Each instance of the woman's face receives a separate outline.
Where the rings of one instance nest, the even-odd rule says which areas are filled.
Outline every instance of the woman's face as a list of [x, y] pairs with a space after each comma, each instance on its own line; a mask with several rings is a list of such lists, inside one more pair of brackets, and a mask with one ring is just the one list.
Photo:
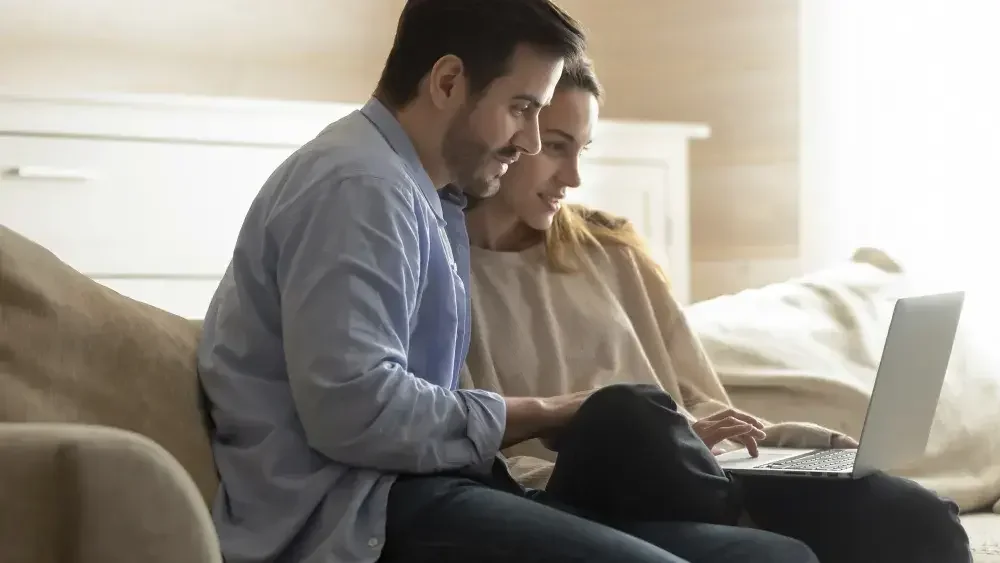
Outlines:
[[549, 228], [566, 195], [568, 189], [580, 186], [580, 157], [591, 141], [592, 129], [598, 118], [598, 101], [591, 93], [581, 89], [567, 88], [556, 91], [549, 106], [542, 109], [539, 116], [539, 128], [542, 145], [541, 151], [535, 155], [523, 155], [501, 179], [499, 192], [490, 202], [505, 208], [526, 225], [537, 230], [545, 230]]

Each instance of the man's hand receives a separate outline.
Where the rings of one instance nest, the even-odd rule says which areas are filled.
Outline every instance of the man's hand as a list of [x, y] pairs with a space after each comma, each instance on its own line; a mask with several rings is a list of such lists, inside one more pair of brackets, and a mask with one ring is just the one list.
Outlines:
[[531, 439], [541, 438], [546, 447], [553, 449], [554, 442], [563, 428], [572, 418], [586, 399], [597, 389], [572, 394], [543, 398], [523, 398], [509, 397], [505, 398], [507, 405], [507, 419], [502, 448], [506, 448]]
[[735, 409], [727, 409], [693, 423], [692, 427], [695, 432], [710, 449], [725, 440], [730, 439], [744, 444], [753, 458], [759, 456], [757, 441], [766, 438], [762, 423], [754, 417]]
[[597, 389], [543, 399], [550, 412], [552, 426], [543, 432], [539, 437], [546, 448], [558, 452], [558, 439], [564, 428], [575, 415], [581, 406]]

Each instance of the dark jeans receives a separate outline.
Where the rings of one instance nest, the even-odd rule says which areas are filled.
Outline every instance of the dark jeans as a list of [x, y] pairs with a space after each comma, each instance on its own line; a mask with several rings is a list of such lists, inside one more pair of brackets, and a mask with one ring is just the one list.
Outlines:
[[[665, 394], [651, 395], [645, 387], [615, 386], [599, 391], [586, 402], [559, 442], [559, 458], [546, 491], [524, 490], [509, 475], [501, 460], [485, 470], [427, 476], [401, 476], [390, 492], [387, 520], [387, 541], [379, 563], [819, 563], [803, 542], [765, 531], [732, 526], [739, 509], [729, 481], [688, 426]], [[650, 416], [649, 432], [623, 432], [625, 417], [633, 421]]]
[[[582, 407], [558, 443], [559, 458], [545, 491], [526, 491], [513, 482], [502, 466], [494, 466], [492, 473], [402, 477], [390, 492], [386, 547], [380, 563], [461, 562], [465, 563], [660, 562], [664, 563], [773, 562], [850, 563], [971, 563], [968, 539], [957, 518], [955, 506], [910, 481], [881, 474], [854, 481], [797, 480], [784, 478], [743, 478], [734, 483], [721, 470], [669, 396], [650, 386], [616, 385], [598, 391]], [[742, 508], [767, 532], [731, 526]]]

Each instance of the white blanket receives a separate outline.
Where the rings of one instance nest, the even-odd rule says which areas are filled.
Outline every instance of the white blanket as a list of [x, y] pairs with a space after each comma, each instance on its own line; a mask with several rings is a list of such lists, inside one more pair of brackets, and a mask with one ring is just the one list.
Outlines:
[[[800, 420], [812, 422], [859, 437], [895, 298], [914, 289], [914, 284], [889, 257], [878, 251], [863, 248], [849, 264], [806, 277], [696, 304], [688, 309], [690, 322], [702, 341], [735, 405], [772, 421]], [[914, 479], [942, 495], [953, 498], [965, 512], [989, 507], [1000, 513], [1000, 361], [1000, 343], [989, 340], [994, 330], [983, 301], [969, 295], [925, 456], [894, 473]]]

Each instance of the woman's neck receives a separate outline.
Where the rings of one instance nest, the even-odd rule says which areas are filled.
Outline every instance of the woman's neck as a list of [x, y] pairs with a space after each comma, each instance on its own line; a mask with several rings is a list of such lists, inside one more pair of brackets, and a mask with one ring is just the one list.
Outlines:
[[527, 226], [512, 213], [501, 212], [484, 201], [474, 208], [466, 213], [466, 221], [471, 245], [476, 247], [499, 252], [519, 252], [527, 249], [541, 242], [543, 238], [542, 233]]

